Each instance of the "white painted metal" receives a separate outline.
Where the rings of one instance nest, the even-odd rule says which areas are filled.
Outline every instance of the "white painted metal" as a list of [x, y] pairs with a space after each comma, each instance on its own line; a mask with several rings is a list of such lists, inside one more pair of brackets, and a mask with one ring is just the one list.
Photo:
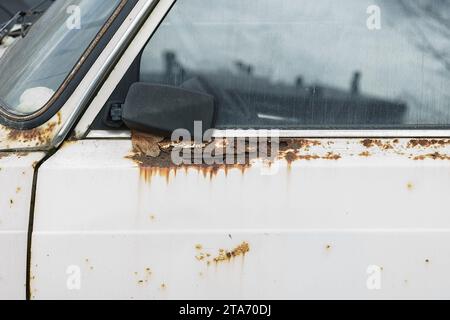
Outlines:
[[0, 300], [7, 299], [25, 299], [26, 295], [26, 267], [28, 226], [30, 211], [30, 202], [32, 193], [33, 173], [33, 164], [41, 160], [45, 156], [41, 153], [20, 154], [14, 153], [0, 153], [0, 188], [1, 192], [0, 211]]
[[[449, 145], [426, 148], [408, 148], [406, 139], [400, 140], [394, 149], [364, 148], [358, 139], [321, 140], [321, 145], [310, 148], [306, 153], [324, 155], [331, 151], [342, 156], [339, 160], [298, 160], [289, 165], [282, 159], [271, 166], [279, 169], [276, 174], [268, 175], [255, 163], [243, 173], [239, 170], [221, 171], [211, 178], [194, 169], [158, 173], [141, 172], [134, 162], [126, 158], [131, 149], [131, 142], [126, 140], [86, 140], [66, 145], [40, 168], [38, 181], [32, 253], [33, 299], [60, 298], [121, 298], [158, 299], [181, 298], [287, 298], [354, 298], [358, 299], [403, 298], [450, 298], [450, 278], [447, 271], [450, 264], [450, 214], [446, 200], [450, 191], [450, 162], [446, 160], [412, 160], [416, 156], [434, 153], [449, 155]], [[250, 247], [249, 253], [226, 262], [206, 264], [223, 249], [229, 250], [246, 241]], [[373, 265], [379, 266], [381, 290], [369, 290], [367, 283], [371, 278], [367, 271]], [[79, 268], [81, 279], [79, 290], [67, 285], [73, 278], [73, 267]], [[372, 156], [359, 154], [368, 150]]]
[[121, 138], [130, 139], [131, 137], [131, 132], [128, 130], [91, 130], [86, 137], [88, 139], [117, 139]]

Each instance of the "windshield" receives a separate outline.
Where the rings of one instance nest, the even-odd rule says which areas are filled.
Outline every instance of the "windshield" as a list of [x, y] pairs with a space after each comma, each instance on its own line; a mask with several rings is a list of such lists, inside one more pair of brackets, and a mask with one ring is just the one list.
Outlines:
[[36, 23], [25, 38], [17, 41], [0, 60], [0, 101], [1, 107], [16, 115], [28, 115], [34, 113], [40, 109], [49, 101], [71, 72], [90, 44], [119, 4], [121, 0], [57, 0], [49, 9]]

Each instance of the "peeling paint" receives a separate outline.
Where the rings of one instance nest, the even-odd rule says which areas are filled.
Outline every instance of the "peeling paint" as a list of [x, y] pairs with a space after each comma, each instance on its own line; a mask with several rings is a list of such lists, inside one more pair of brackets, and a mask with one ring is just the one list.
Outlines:
[[422, 147], [427, 148], [439, 146], [443, 146], [450, 145], [450, 139], [413, 139], [409, 141], [408, 146], [410, 148]]
[[[190, 169], [196, 170], [205, 177], [213, 178], [221, 171], [228, 175], [229, 170], [240, 170], [243, 175], [253, 165], [255, 160], [263, 160], [269, 167], [276, 161], [286, 161], [289, 169], [294, 162], [301, 161], [313, 161], [317, 160], [338, 161], [345, 157], [352, 157], [356, 156], [364, 158], [394, 154], [398, 156], [407, 157], [412, 160], [449, 160], [450, 156], [446, 147], [450, 145], [450, 140], [442, 139], [367, 139], [361, 140], [353, 139], [324, 139], [316, 140], [296, 138], [280, 138], [277, 154], [273, 155], [268, 155], [270, 160], [258, 158], [258, 150], [246, 140], [245, 147], [238, 150], [235, 143], [234, 154], [230, 155], [237, 163], [238, 155], [242, 158], [238, 164], [226, 164], [226, 160], [221, 164], [207, 164], [204, 158], [196, 158], [193, 154], [190, 159], [192, 164], [175, 165], [172, 161], [171, 154], [174, 148], [189, 151], [199, 150], [199, 154], [203, 154], [206, 148], [213, 150], [212, 156], [219, 154], [225, 158], [228, 140], [220, 138], [199, 145], [189, 141], [176, 143], [160, 137], [139, 133], [133, 133], [132, 140], [133, 150], [127, 157], [139, 165], [141, 179], [149, 182], [153, 176], [159, 175], [165, 177], [167, 182], [177, 175], [178, 169], [186, 172]], [[433, 147], [435, 153], [420, 154], [421, 150], [426, 151]], [[268, 149], [272, 149], [269, 140]]]
[[[140, 169], [140, 175], [145, 181], [149, 181], [153, 176], [158, 175], [165, 176], [167, 181], [172, 173], [175, 177], [179, 169], [186, 170], [195, 169], [205, 177], [212, 178], [222, 171], [227, 175], [230, 170], [240, 170], [242, 174], [250, 167], [253, 161], [258, 159], [258, 150], [246, 140], [244, 148], [238, 148], [236, 143], [234, 147], [234, 153], [230, 156], [235, 160], [233, 164], [227, 164], [226, 157], [227, 140], [221, 138], [206, 142], [200, 145], [196, 145], [192, 142], [185, 142], [175, 143], [157, 136], [137, 132], [133, 132], [132, 137], [132, 141], [133, 151], [126, 157], [137, 163]], [[299, 160], [315, 160], [319, 159], [328, 160], [339, 160], [341, 155], [331, 151], [322, 155], [312, 154], [303, 154], [299, 151], [309, 152], [312, 147], [319, 147], [323, 144], [319, 140], [297, 139], [282, 139], [280, 142], [278, 155], [270, 156], [271, 145], [269, 140], [267, 148], [268, 152], [267, 156], [274, 159], [267, 162], [270, 167], [272, 161], [285, 159], [289, 163]], [[213, 157], [217, 154], [223, 155], [223, 163], [219, 164], [209, 164], [205, 163], [205, 159], [196, 159], [194, 154], [190, 164], [175, 165], [172, 160], [171, 154], [175, 147], [182, 150], [199, 148], [202, 155], [206, 148], [211, 148]], [[332, 142], [326, 145], [332, 145]]]
[[[188, 148], [192, 149], [196, 147], [200, 147], [202, 151], [212, 143], [218, 143], [214, 141], [197, 146], [190, 142], [177, 144], [156, 136], [152, 135], [137, 133], [133, 133], [132, 140], [133, 149], [131, 154], [126, 157], [132, 160], [138, 164], [140, 169], [140, 175], [145, 181], [149, 181], [152, 177], [158, 174], [166, 177], [168, 182], [171, 173], [176, 174], [178, 170], [185, 170], [194, 169], [201, 173], [204, 177], [212, 177], [218, 174], [219, 171], [223, 171], [227, 175], [229, 170], [235, 169], [239, 170], [243, 173], [250, 165], [250, 158], [245, 156], [245, 164], [214, 164], [210, 165], [205, 163], [204, 159], [199, 159], [192, 158], [192, 164], [185, 164], [177, 165], [173, 163], [171, 154], [174, 147], [183, 148]], [[224, 147], [223, 143], [220, 147]]]
[[393, 144], [398, 143], [398, 140], [390, 141], [383, 141], [379, 139], [365, 139], [361, 141], [361, 143], [364, 147], [369, 148], [378, 147], [384, 150], [394, 149]]
[[23, 143], [31, 146], [35, 146], [50, 145], [51, 141], [55, 134], [56, 129], [61, 125], [62, 121], [60, 112], [56, 115], [56, 120], [52, 120], [41, 126], [37, 128], [29, 130], [20, 130], [9, 128], [5, 128], [3, 129], [6, 134], [6, 143], [10, 142], [19, 143]]

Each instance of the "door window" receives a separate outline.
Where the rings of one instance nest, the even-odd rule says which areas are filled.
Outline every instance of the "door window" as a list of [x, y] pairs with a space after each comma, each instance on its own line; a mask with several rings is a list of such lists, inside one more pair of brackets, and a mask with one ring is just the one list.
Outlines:
[[445, 0], [369, 0], [301, 0], [178, 0], [144, 50], [140, 70], [140, 81], [180, 86], [206, 92], [216, 98], [216, 128], [387, 128], [412, 128], [446, 127], [450, 122], [450, 8]]

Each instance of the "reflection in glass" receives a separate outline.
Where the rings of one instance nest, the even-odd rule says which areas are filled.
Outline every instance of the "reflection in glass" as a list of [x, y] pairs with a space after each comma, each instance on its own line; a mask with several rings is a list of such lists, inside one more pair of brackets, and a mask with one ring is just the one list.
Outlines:
[[[0, 105], [15, 114], [26, 115], [35, 112], [44, 106], [65, 80], [91, 42], [117, 6], [120, 0], [57, 0], [35, 24], [25, 38], [17, 41], [0, 60]], [[79, 26], [71, 24], [71, 19], [81, 22]], [[71, 15], [80, 13], [79, 19]], [[76, 6], [77, 10], [71, 10], [72, 6]]]
[[[361, 127], [374, 126], [379, 127], [405, 125], [413, 126], [446, 125], [450, 124], [450, 3], [446, 0], [320, 0], [247, 0], [179, 0], [142, 53], [141, 81], [171, 84], [208, 92], [217, 98], [217, 127]], [[369, 28], [367, 22], [372, 16], [368, 8], [374, 5], [380, 6], [380, 29]]]

